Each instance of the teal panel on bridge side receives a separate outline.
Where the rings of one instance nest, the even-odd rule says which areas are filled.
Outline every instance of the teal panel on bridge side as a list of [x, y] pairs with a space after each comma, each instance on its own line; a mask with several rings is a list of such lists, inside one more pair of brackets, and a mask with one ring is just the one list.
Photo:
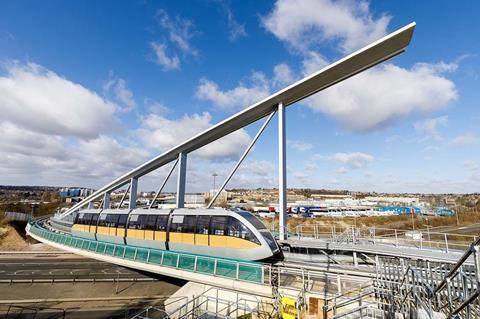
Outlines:
[[74, 248], [96, 253], [134, 261], [168, 267], [215, 276], [219, 276], [237, 280], [258, 283], [263, 283], [263, 278], [264, 266], [260, 263], [212, 257], [172, 251], [165, 251], [156, 249], [122, 245], [76, 237], [68, 234], [53, 232], [31, 223], [29, 231], [34, 234], [56, 243]]
[[196, 271], [201, 273], [214, 275], [215, 261], [215, 260], [210, 258], [204, 257], [198, 257], [197, 260], [197, 267]]
[[195, 269], [195, 256], [185, 255], [179, 255], [179, 263], [178, 268], [185, 270], [194, 271]]
[[148, 260], [148, 249], [146, 249], [138, 248], [136, 256], [136, 260], [138, 261], [147, 262]]

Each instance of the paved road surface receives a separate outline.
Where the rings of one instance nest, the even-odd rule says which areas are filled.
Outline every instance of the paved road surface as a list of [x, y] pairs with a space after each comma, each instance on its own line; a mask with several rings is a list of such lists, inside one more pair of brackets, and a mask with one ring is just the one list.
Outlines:
[[[163, 301], [181, 287], [185, 282], [160, 276], [146, 274], [111, 264], [69, 254], [42, 253], [22, 254], [2, 254], [0, 256], [0, 318], [63, 318], [64, 310], [66, 319], [101, 318], [127, 318], [139, 310], [149, 306], [162, 307]], [[124, 282], [102, 281], [102, 279], [118, 279], [131, 280]], [[78, 282], [64, 281], [73, 278], [84, 281]], [[96, 282], [85, 281], [92, 278], [100, 279]], [[33, 283], [26, 282], [33, 279]], [[53, 282], [44, 282], [48, 279]], [[8, 280], [13, 280], [12, 285]]]
[[53, 258], [48, 256], [31, 258], [29, 256], [3, 258], [0, 255], [0, 280], [21, 279], [68, 279], [72, 278], [79, 279], [94, 279], [139, 278], [148, 278], [148, 276], [139, 272], [118, 266], [103, 262], [85, 258], [73, 258], [69, 256]]

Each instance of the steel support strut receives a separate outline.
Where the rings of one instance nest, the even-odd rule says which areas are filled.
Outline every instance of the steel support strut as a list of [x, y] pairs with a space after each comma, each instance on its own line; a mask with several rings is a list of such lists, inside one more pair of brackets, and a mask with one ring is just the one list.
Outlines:
[[131, 178], [130, 185], [129, 207], [129, 209], [134, 209], [136, 208], [137, 192], [138, 178]]
[[240, 165], [248, 154], [256, 142], [263, 132], [274, 115], [275, 111], [268, 116], [268, 117], [255, 136], [238, 161], [223, 183], [214, 196], [208, 205], [207, 208], [211, 208], [211, 207], [227, 184]]
[[128, 193], [129, 195], [131, 185], [129, 184], [126, 190], [125, 191], [124, 195], [122, 196], [121, 200], [118, 205], [117, 208], [118, 209], [120, 209], [122, 207], [123, 203], [124, 202], [127, 195]]
[[109, 209], [110, 207], [110, 192], [109, 194], [108, 192], [104, 194], [103, 199], [103, 209]]
[[178, 172], [177, 186], [176, 207], [179, 208], [183, 208], [185, 203], [185, 194], [186, 174], [187, 154], [182, 152], [183, 153], [179, 153], [178, 159], [179, 163]]
[[156, 193], [150, 205], [149, 204], [149, 208], [153, 208], [152, 207], [163, 189], [168, 181], [176, 166], [179, 160], [178, 158], [177, 158], [163, 182]]
[[286, 130], [285, 111], [285, 107], [281, 101], [278, 105], [278, 161], [279, 195], [279, 240], [286, 240], [286, 227], [287, 223], [286, 212], [287, 208], [286, 177]]

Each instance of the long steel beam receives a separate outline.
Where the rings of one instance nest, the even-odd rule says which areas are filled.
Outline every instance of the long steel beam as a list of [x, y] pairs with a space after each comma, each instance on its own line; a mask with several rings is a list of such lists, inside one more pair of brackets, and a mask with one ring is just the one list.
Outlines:
[[133, 177], [138, 178], [176, 159], [180, 153], [189, 153], [254, 122], [272, 113], [280, 102], [285, 106], [290, 105], [329, 87], [403, 52], [409, 44], [416, 24], [412, 22], [406, 26], [314, 73], [246, 108], [242, 111], [217, 124], [134, 169], [101, 188], [63, 214], [65, 216], [106, 192], [112, 191], [125, 184]]

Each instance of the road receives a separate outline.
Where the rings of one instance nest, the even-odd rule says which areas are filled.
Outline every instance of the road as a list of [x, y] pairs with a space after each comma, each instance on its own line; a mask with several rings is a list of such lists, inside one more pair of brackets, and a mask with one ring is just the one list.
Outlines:
[[33, 258], [28, 256], [3, 258], [0, 255], [0, 280], [62, 279], [138, 279], [140, 278], [145, 279], [149, 277], [136, 271], [103, 262], [85, 258], [78, 258], [67, 255], [62, 257], [36, 256]]
[[430, 229], [435, 232], [444, 232], [458, 234], [466, 234], [476, 236], [480, 235], [480, 223], [475, 223], [477, 224], [473, 224], [465, 226], [446, 226], [431, 228]]
[[130, 269], [70, 254], [60, 253], [37, 253], [33, 252], [24, 254], [8, 254], [0, 253], [0, 318], [64, 318], [72, 319], [93, 318], [122, 318], [129, 317], [136, 312], [149, 306], [153, 306], [161, 308], [165, 299], [179, 289], [185, 282], [153, 274], [146, 274]]

